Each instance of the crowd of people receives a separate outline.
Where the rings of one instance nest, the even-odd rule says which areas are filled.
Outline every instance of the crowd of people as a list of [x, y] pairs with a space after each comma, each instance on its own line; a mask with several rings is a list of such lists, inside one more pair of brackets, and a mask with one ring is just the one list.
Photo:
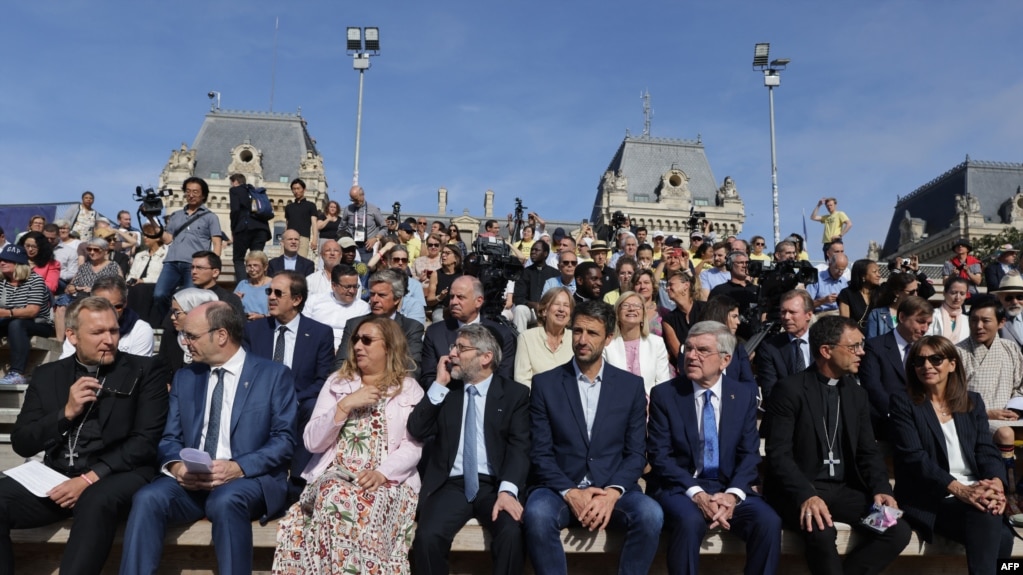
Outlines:
[[[569, 526], [623, 531], [619, 573], [647, 573], [665, 532], [669, 573], [695, 573], [706, 531], [727, 529], [745, 541], [747, 573], [777, 573], [782, 527], [801, 533], [811, 573], [880, 572], [900, 554], [914, 529], [927, 541], [936, 533], [965, 544], [970, 573], [994, 573], [995, 559], [1011, 553], [1010, 515], [1022, 520], [1016, 498], [1013, 401], [1023, 395], [1023, 284], [1011, 245], [985, 271], [962, 240], [946, 266], [942, 304], [927, 301], [936, 293], [915, 257], [891, 262], [887, 282], [874, 260], [849, 261], [842, 242], [852, 223], [826, 198], [825, 235], [817, 278], [765, 300], [750, 263], [808, 260], [803, 238], [794, 234], [767, 251], [764, 238], [718, 238], [706, 227], [682, 238], [624, 223], [606, 242], [587, 224], [571, 234], [531, 213], [522, 227], [488, 220], [480, 237], [503, 244], [525, 267], [496, 297], [475, 273], [458, 227], [422, 218], [386, 218], [357, 185], [345, 206], [331, 201], [321, 213], [295, 179], [279, 256], [268, 258], [269, 224], [253, 210], [251, 183], [232, 175], [230, 231], [205, 204], [210, 188], [200, 177], [184, 181], [185, 208], [135, 230], [126, 211], [111, 223], [96, 214], [87, 192], [74, 222], [33, 218], [28, 233], [0, 249], [0, 332], [7, 337], [12, 366], [0, 384], [29, 384], [12, 438], [13, 450], [69, 477], [40, 499], [12, 478], [0, 478], [0, 570], [14, 572], [10, 532], [75, 517], [61, 567], [97, 574], [108, 559], [117, 520], [127, 518], [120, 573], [155, 573], [168, 527], [209, 518], [220, 572], [252, 572], [252, 521], [280, 518], [273, 573], [447, 573], [452, 540], [471, 517], [489, 532], [494, 573], [521, 573], [528, 556], [536, 574], [567, 572], [560, 531]], [[62, 358], [25, 375], [31, 336], [57, 337], [64, 347]], [[865, 534], [843, 558], [836, 549], [836, 520]], [[236, 287], [221, 286], [222, 248], [232, 244]], [[894, 490], [877, 441], [894, 445]], [[986, 276], [989, 295], [976, 290]], [[762, 471], [760, 437], [767, 442]]]

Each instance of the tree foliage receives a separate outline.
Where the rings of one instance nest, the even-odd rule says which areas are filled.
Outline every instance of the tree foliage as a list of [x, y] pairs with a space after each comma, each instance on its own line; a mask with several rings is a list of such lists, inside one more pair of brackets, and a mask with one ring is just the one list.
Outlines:
[[1006, 244], [1010, 244], [1019, 249], [1023, 244], [1023, 231], [1014, 227], [1008, 227], [998, 234], [988, 234], [973, 242], [973, 250], [971, 255], [985, 262], [992, 260], [997, 256], [999, 246]]

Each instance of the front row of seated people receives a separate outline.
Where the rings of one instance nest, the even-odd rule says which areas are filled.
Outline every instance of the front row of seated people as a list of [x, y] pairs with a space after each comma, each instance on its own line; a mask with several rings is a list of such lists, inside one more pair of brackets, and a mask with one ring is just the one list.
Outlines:
[[[872, 429], [868, 395], [855, 379], [864, 351], [864, 337], [852, 319], [822, 316], [809, 330], [810, 366], [776, 383], [762, 426], [767, 442], [763, 496], [755, 486], [760, 462], [756, 388], [725, 374], [737, 344], [731, 329], [714, 320], [693, 324], [684, 343], [680, 374], [645, 393], [643, 378], [609, 365], [602, 354], [615, 336], [616, 310], [601, 301], [580, 302], [571, 313], [571, 360], [533, 376], [531, 389], [502, 373], [507, 336], [472, 313], [473, 295], [452, 287], [453, 322], [432, 325], [426, 344], [437, 351], [426, 392], [408, 375], [414, 367], [401, 326], [386, 317], [371, 317], [356, 327], [343, 364], [322, 386], [306, 425], [299, 427], [294, 370], [244, 349], [244, 318], [223, 302], [200, 303], [175, 321], [191, 361], [176, 372], [168, 395], [166, 364], [118, 351], [118, 312], [106, 298], [86, 297], [69, 306], [65, 334], [77, 350], [73, 356], [37, 368], [11, 438], [16, 453], [28, 457], [43, 451], [45, 465], [70, 477], [41, 498], [10, 478], [0, 479], [0, 571], [14, 572], [10, 531], [75, 518], [61, 564], [64, 572], [99, 573], [106, 562], [118, 521], [127, 518], [120, 573], [156, 573], [167, 527], [209, 519], [220, 573], [252, 572], [252, 522], [281, 516], [274, 573], [446, 573], [452, 540], [469, 517], [489, 531], [494, 572], [521, 573], [527, 553], [537, 574], [568, 571], [560, 533], [567, 526], [623, 531], [619, 573], [648, 573], [664, 531], [669, 573], [696, 573], [702, 539], [709, 528], [730, 530], [746, 542], [746, 573], [775, 573], [779, 563], [781, 526], [797, 530], [804, 538], [808, 565], [813, 573], [879, 573], [901, 553], [914, 527], [926, 541], [935, 533], [965, 543], [970, 572], [993, 573], [996, 558], [1011, 553], [1011, 535], [1000, 517], [1006, 505], [1005, 469], [991, 440], [983, 399], [967, 389], [965, 368], [956, 347], [941, 336], [921, 337], [907, 349], [905, 393], [892, 393], [890, 425], [896, 460], [894, 494]], [[880, 534], [859, 525], [873, 504], [899, 508], [906, 514]], [[289, 466], [300, 443], [312, 454], [301, 475], [309, 483], [289, 508]], [[864, 535], [843, 560], [836, 548], [835, 520], [850, 523]], [[181, 449], [205, 450], [212, 460], [211, 472], [188, 471]], [[648, 463], [646, 494], [638, 485]]]

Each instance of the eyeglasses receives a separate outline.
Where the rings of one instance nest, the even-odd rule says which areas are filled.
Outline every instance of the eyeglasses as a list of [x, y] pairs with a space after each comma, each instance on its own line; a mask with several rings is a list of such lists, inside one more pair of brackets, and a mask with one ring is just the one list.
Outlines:
[[684, 354], [694, 354], [701, 359], [705, 359], [713, 355], [718, 354], [722, 354], [726, 353], [717, 350], [708, 348], [703, 348], [689, 347], [684, 349]]
[[467, 351], [474, 350], [478, 350], [477, 347], [468, 346], [456, 343], [450, 346], [449, 351], [452, 352], [456, 352], [460, 355]]
[[913, 357], [910, 362], [914, 368], [922, 368], [928, 361], [932, 366], [936, 368], [943, 364], [946, 358], [937, 354], [927, 356], [921, 356]]
[[288, 294], [279, 289], [276, 289], [268, 287], [264, 289], [266, 296], [274, 295], [278, 298], [281, 298]]
[[353, 345], [356, 343], [360, 343], [365, 346], [369, 346], [375, 341], [381, 340], [385, 338], [379, 337], [372, 337], [368, 335], [361, 334], [353, 336], [352, 341]]
[[[1002, 297], [1007, 301], [1023, 301], [1023, 293], [1005, 293]], [[961, 298], [963, 294], [962, 294], [957, 293], [952, 295], [959, 295]]]
[[102, 248], [93, 247], [89, 247], [85, 249], [86, 252], [91, 253], [102, 252]]
[[424, 226], [428, 223], [425, 221], [419, 221], [418, 220], [417, 225], [421, 225]]
[[757, 246], [765, 246], [765, 242], [755, 242], [754, 245]]
[[186, 343], [193, 342], [203, 336], [217, 331], [221, 328], [212, 328], [201, 334], [192, 334], [183, 331], [178, 333], [178, 337], [181, 342]]
[[346, 284], [336, 283], [332, 284], [343, 290], [348, 291], [354, 291], [358, 289], [359, 285], [358, 283], [354, 284]]
[[258, 268], [262, 267], [263, 263], [247, 263], [246, 265], [245, 263], [245, 268]]
[[394, 263], [406, 263], [410, 260], [407, 257], [405, 258], [394, 257], [390, 260]]
[[579, 263], [576, 261], [563, 261], [562, 260], [561, 265], [568, 266], [575, 266]]
[[625, 303], [620, 306], [621, 309], [629, 311], [635, 311], [639, 310], [643, 308], [643, 306], [639, 304]]
[[865, 349], [865, 341], [861, 341], [854, 344], [828, 344], [833, 348], [837, 347], [841, 347], [845, 348], [854, 353], [856, 353]]
[[427, 243], [427, 247], [430, 248], [439, 248], [441, 244], [437, 243]]
[[733, 266], [748, 266], [749, 261], [734, 261], [733, 264]]
[[172, 318], [177, 319], [178, 316], [188, 313], [182, 310], [171, 310], [170, 314]]
[[122, 302], [123, 303], [112, 304], [112, 305], [115, 309], [115, 310], [119, 311], [123, 310], [126, 306], [126, 304]]

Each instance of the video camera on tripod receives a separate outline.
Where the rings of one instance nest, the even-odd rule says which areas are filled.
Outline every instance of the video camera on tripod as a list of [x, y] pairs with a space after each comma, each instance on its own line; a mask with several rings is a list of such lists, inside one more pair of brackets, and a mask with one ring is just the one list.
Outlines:
[[748, 276], [758, 280], [758, 295], [757, 304], [750, 307], [746, 316], [741, 319], [755, 327], [754, 334], [745, 342], [746, 350], [752, 353], [764, 338], [781, 330], [779, 312], [781, 297], [787, 292], [797, 288], [800, 284], [805, 285], [817, 284], [819, 277], [819, 271], [807, 261], [793, 260], [778, 262], [767, 262], [759, 260], [749, 260]]
[[482, 316], [510, 327], [514, 331], [514, 326], [501, 315], [504, 307], [504, 296], [508, 283], [518, 280], [523, 270], [523, 266], [520, 260], [512, 254], [511, 247], [499, 238], [479, 236], [473, 244], [473, 248], [463, 262], [463, 274], [474, 276], [480, 280], [484, 289], [484, 302], [480, 312]]

